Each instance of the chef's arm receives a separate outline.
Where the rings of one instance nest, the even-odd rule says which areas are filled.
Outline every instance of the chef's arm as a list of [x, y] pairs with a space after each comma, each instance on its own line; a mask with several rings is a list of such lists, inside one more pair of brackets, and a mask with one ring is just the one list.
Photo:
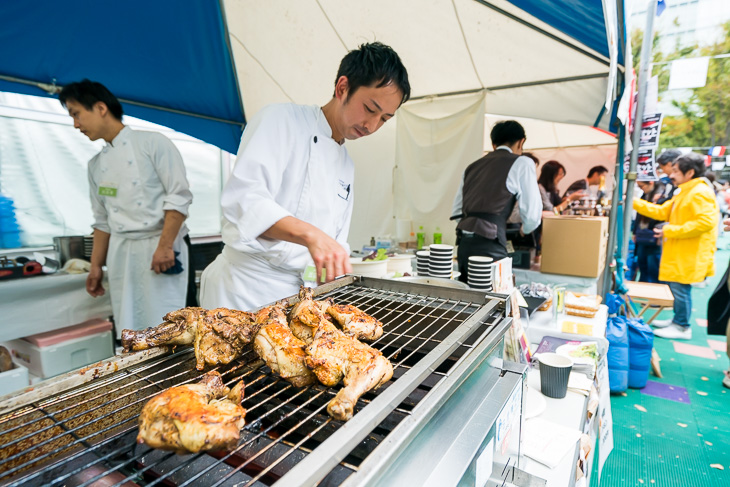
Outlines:
[[326, 269], [326, 282], [330, 282], [339, 276], [352, 272], [348, 253], [338, 242], [316, 227], [308, 223], [291, 216], [286, 216], [278, 221], [261, 235], [267, 238], [291, 242], [307, 247], [314, 262], [317, 276], [321, 277], [322, 269]]
[[91, 259], [91, 267], [86, 282], [86, 288], [89, 295], [96, 297], [104, 295], [105, 290], [102, 284], [103, 274], [102, 268], [106, 263], [110, 234], [98, 229], [94, 229], [93, 238], [93, 243]]
[[153, 256], [151, 266], [151, 270], [158, 274], [165, 271], [174, 266], [175, 260], [173, 245], [183, 223], [187, 216], [175, 210], [166, 210], [162, 232], [157, 248]]

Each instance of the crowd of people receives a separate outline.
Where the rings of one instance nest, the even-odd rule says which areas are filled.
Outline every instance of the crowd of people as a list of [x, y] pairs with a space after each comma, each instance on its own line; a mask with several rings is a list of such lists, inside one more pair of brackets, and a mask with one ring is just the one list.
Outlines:
[[[730, 186], [726, 180], [717, 181], [707, 169], [703, 155], [670, 149], [658, 156], [659, 180], [637, 182], [640, 191], [633, 203], [636, 216], [633, 226], [633, 275], [643, 282], [668, 284], [674, 298], [673, 318], [653, 321], [655, 337], [685, 340], [691, 339], [692, 286], [700, 285], [715, 273], [715, 257], [719, 235], [723, 230], [722, 218], [729, 225]], [[519, 229], [519, 237], [529, 236], [539, 249], [541, 213], [561, 214], [574, 201], [596, 193], [590, 189], [601, 183], [609, 169], [602, 166], [592, 167], [585, 178], [574, 181], [561, 196], [557, 186], [566, 175], [566, 169], [559, 161], [551, 160], [541, 165], [534, 155], [522, 151], [526, 138], [524, 128], [514, 120], [496, 123], [490, 134], [494, 150], [468, 166], [454, 200], [452, 219], [458, 220], [457, 237], [460, 280], [468, 282], [468, 258], [473, 255], [487, 255], [497, 260], [508, 256], [508, 234], [510, 225]], [[723, 383], [730, 388], [730, 371]]]
[[566, 168], [559, 161], [549, 160], [543, 164], [538, 177], [536, 169], [541, 163], [534, 154], [523, 152], [526, 135], [524, 128], [513, 119], [496, 123], [490, 133], [493, 150], [467, 167], [454, 199], [451, 219], [457, 221], [457, 255], [461, 282], [468, 282], [468, 258], [475, 255], [487, 256], [497, 260], [508, 257], [508, 241], [514, 246], [522, 244], [540, 249], [540, 231], [543, 213], [561, 214], [574, 202], [590, 195], [598, 196], [598, 188], [608, 172], [606, 167], [599, 165], [591, 168], [586, 177], [573, 182], [561, 197], [557, 186], [566, 175]]
[[[669, 319], [653, 321], [654, 335], [663, 338], [685, 340], [691, 339], [692, 286], [704, 286], [707, 279], [715, 274], [715, 254], [719, 244], [718, 238], [724, 232], [730, 231], [730, 184], [724, 180], [716, 180], [715, 175], [706, 170], [705, 157], [696, 153], [682, 154], [679, 150], [671, 149], [663, 152], [658, 158], [660, 180], [637, 182], [642, 195], [632, 203], [637, 214], [633, 226], [633, 257], [630, 261], [628, 276], [643, 282], [668, 284], [674, 298], [673, 316]], [[730, 369], [723, 378], [723, 386], [730, 388]], [[726, 327], [727, 342], [730, 351], [730, 327]], [[720, 285], [730, 287], [730, 280], [725, 279]], [[727, 266], [724, 262], [720, 262], [720, 272]]]

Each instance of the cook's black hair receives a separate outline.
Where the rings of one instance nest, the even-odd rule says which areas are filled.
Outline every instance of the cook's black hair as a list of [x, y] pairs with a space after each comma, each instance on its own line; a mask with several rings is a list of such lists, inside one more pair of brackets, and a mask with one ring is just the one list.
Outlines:
[[608, 173], [608, 169], [604, 166], [600, 165], [590, 168], [587, 178], [591, 178], [596, 173], [600, 175], [603, 174]]
[[88, 110], [92, 110], [94, 104], [98, 102], [103, 102], [107, 107], [110, 112], [117, 120], [122, 121], [123, 109], [117, 98], [101, 83], [85, 79], [79, 82], [74, 82], [67, 85], [62, 89], [59, 95], [59, 100], [65, 108], [67, 100], [76, 101]]
[[677, 158], [681, 156], [681, 152], [676, 149], [668, 149], [663, 152], [659, 155], [657, 159], [657, 163], [661, 166], [674, 163]]
[[398, 55], [392, 48], [379, 42], [361, 44], [358, 49], [351, 50], [341, 61], [335, 81], [335, 86], [342, 75], [348, 78], [348, 97], [363, 86], [368, 87], [372, 86], [379, 88], [394, 83], [402, 92], [401, 104], [405, 103], [410, 97], [410, 86], [406, 69]]
[[552, 193], [556, 191], [555, 180], [556, 175], [562, 170], [565, 175], [566, 172], [564, 166], [556, 160], [550, 160], [543, 165], [538, 180], [538, 184], [542, 185], [548, 193]]
[[497, 122], [491, 130], [490, 137], [493, 145], [498, 147], [503, 145], [510, 146], [522, 139], [526, 138], [524, 128], [517, 121], [511, 120]]
[[694, 175], [692, 179], [704, 176], [706, 169], [704, 156], [693, 152], [692, 152], [679, 156], [673, 164], [685, 175], [689, 170], [694, 169]]

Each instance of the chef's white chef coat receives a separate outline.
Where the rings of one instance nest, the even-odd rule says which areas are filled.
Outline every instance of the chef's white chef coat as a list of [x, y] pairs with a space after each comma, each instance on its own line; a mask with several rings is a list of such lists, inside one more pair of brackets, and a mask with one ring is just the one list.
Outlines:
[[353, 206], [354, 165], [345, 148], [333, 139], [331, 129], [320, 107], [289, 104], [275, 104], [266, 107], [250, 120], [243, 134], [235, 166], [222, 194], [221, 201], [223, 215], [222, 236], [225, 246], [221, 255], [204, 271], [201, 281], [200, 305], [206, 308], [226, 307], [249, 310], [296, 293], [302, 282], [302, 273], [311, 262], [310, 254], [305, 246], [284, 241], [268, 239], [260, 235], [282, 218], [292, 216], [315, 226], [333, 238], [349, 252], [347, 241]]
[[192, 197], [180, 153], [169, 139], [158, 133], [132, 130], [125, 126], [117, 136], [89, 161], [88, 171], [90, 194], [94, 219], [93, 228], [110, 233], [107, 268], [112, 305], [118, 338], [122, 329], [141, 329], [159, 324], [166, 313], [185, 306], [187, 275], [187, 248], [182, 239], [189, 232], [183, 223], [172, 249], [181, 254], [176, 257], [183, 263], [184, 271], [177, 275], [156, 274], [150, 268], [164, 223], [164, 210], [175, 210], [187, 216]]

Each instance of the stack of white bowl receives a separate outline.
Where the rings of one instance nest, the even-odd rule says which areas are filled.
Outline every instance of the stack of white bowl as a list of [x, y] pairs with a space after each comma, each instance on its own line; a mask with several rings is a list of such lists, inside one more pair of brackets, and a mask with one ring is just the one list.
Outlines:
[[416, 258], [417, 274], [420, 276], [429, 276], [429, 264], [430, 252], [427, 250], [421, 250], [416, 252]]
[[491, 257], [481, 256], [471, 256], [468, 260], [468, 285], [473, 289], [488, 292], [492, 290], [493, 278], [493, 260]]
[[453, 261], [453, 252], [454, 248], [452, 245], [440, 244], [433, 244], [430, 246], [429, 265], [429, 275], [433, 277], [449, 279], [452, 277]]

